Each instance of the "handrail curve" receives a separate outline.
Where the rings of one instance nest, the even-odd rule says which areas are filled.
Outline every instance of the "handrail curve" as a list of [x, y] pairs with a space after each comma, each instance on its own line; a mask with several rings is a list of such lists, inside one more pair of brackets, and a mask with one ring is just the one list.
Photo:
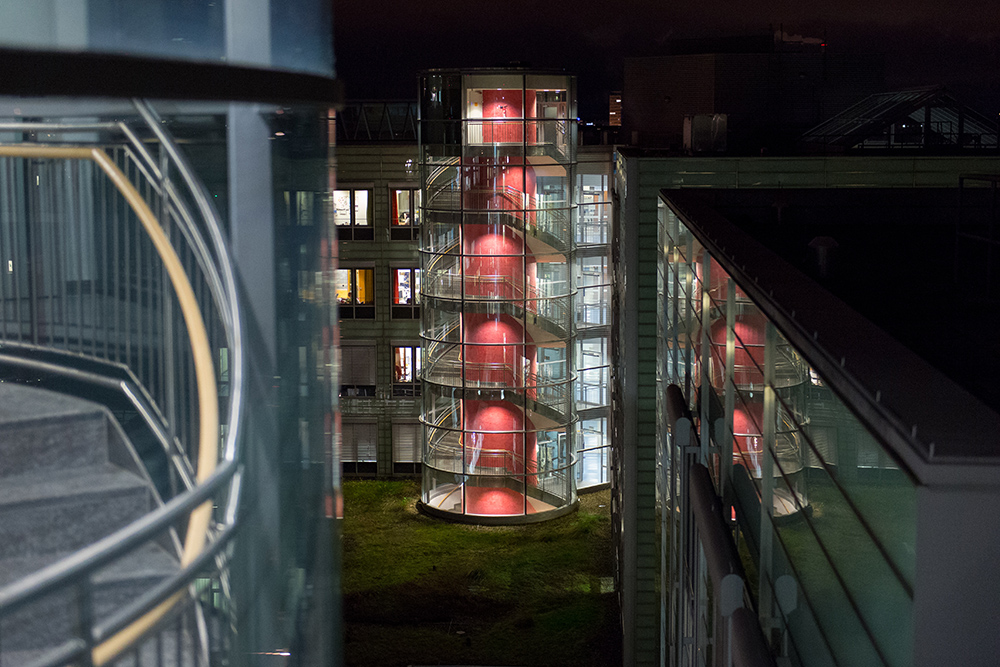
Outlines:
[[[158, 255], [175, 294], [189, 340], [193, 362], [198, 409], [196, 485], [118, 531], [0, 590], [0, 608], [9, 612], [61, 587], [75, 587], [77, 582], [153, 538], [187, 515], [187, 529], [180, 556], [181, 572], [167, 581], [184, 580], [167, 598], [150, 609], [149, 595], [119, 612], [114, 623], [84, 627], [85, 645], [89, 647], [89, 662], [100, 667], [112, 661], [158, 625], [188, 592], [187, 585], [195, 569], [213, 557], [232, 532], [225, 528], [215, 539], [216, 545], [206, 552], [212, 513], [212, 497], [229, 484], [224, 522], [234, 524], [239, 499], [237, 450], [241, 429], [244, 359], [239, 303], [232, 264], [216, 213], [207, 192], [147, 102], [134, 99], [134, 105], [183, 180], [201, 216], [201, 223], [208, 236], [208, 245], [177, 189], [130, 126], [123, 122], [70, 125], [41, 123], [31, 124], [60, 132], [81, 130], [120, 131], [126, 140], [124, 151], [145, 181], [167, 204], [167, 212], [193, 252], [221, 321], [231, 358], [226, 438], [221, 441], [218, 396], [211, 346], [197, 298], [180, 259], [150, 206], [102, 144], [53, 145], [17, 144], [0, 146], [0, 158], [87, 160], [97, 165], [126, 201]], [[107, 637], [109, 627], [122, 628]]]
[[[199, 410], [199, 447], [196, 480], [200, 485], [214, 472], [218, 454], [219, 415], [214, 366], [206, 329], [195, 294], [179, 258], [155, 216], [141, 195], [104, 150], [97, 148], [80, 148], [53, 146], [22, 145], [18, 146], [0, 146], [0, 157], [91, 160], [98, 165], [130, 205], [158, 253], [174, 289], [187, 330], [194, 360]], [[158, 607], [93, 649], [92, 662], [99, 666], [106, 664], [159, 620], [184, 594], [179, 591]], [[191, 512], [181, 559], [182, 568], [192, 562], [204, 548], [212, 507], [211, 502], [205, 501]]]

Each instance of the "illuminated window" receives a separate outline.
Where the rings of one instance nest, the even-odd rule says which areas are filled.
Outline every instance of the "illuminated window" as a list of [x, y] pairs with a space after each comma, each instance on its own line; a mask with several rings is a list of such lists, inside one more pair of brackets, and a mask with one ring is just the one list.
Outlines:
[[392, 282], [392, 318], [397, 319], [414, 319], [420, 316], [419, 306], [420, 302], [420, 269], [407, 267], [407, 268], [391, 268]]
[[340, 319], [374, 319], [375, 313], [374, 268], [346, 268], [335, 270], [334, 281]]
[[367, 344], [361, 345], [353, 345], [345, 341], [340, 348], [340, 387], [339, 396], [344, 397], [374, 397], [376, 393], [376, 349], [374, 345]]
[[372, 224], [372, 200], [370, 191], [362, 189], [334, 190], [334, 222], [338, 230], [338, 240], [374, 240], [374, 230]]
[[420, 347], [415, 345], [405, 345], [403, 346], [393, 346], [393, 396], [403, 397], [420, 395]]
[[344, 473], [349, 474], [372, 474], [376, 473], [377, 427], [377, 422], [352, 422], [344, 420], [341, 425], [341, 457]]
[[391, 201], [390, 240], [416, 240], [419, 234], [420, 214], [420, 189], [390, 189]]
[[393, 442], [393, 472], [397, 474], [415, 474], [420, 471], [421, 451], [421, 431], [419, 422], [394, 422], [392, 426]]

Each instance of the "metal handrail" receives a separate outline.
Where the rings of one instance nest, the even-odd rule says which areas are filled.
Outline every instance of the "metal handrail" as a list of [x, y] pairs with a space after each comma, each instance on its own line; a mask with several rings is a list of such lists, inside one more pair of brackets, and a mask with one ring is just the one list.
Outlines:
[[[181, 264], [156, 218], [138, 191], [102, 148], [26, 145], [0, 146], [0, 155], [34, 158], [85, 159], [94, 161], [116, 186], [136, 214], [160, 255], [180, 302], [194, 356], [199, 399], [199, 462], [197, 468], [197, 486], [115, 533], [74, 554], [0, 590], [0, 610], [9, 611], [62, 587], [70, 586], [171, 527], [181, 516], [190, 515], [181, 561], [182, 574], [204, 561], [212, 507], [210, 497], [238, 475], [236, 462], [242, 413], [243, 363], [242, 329], [233, 269], [221, 231], [220, 220], [200, 182], [147, 103], [135, 99], [134, 105], [173, 163], [191, 193], [210, 239], [211, 249], [204, 243], [194, 219], [171, 181], [162, 172], [131, 128], [123, 123], [72, 125], [38, 123], [14, 125], [18, 128], [40, 131], [121, 130], [132, 150], [144, 162], [135, 164], [161, 196], [165, 192], [184, 236], [194, 252], [220, 315], [232, 356], [228, 430], [222, 452], [223, 464], [217, 471], [219, 425], [213, 362], [198, 304]], [[130, 607], [132, 618], [118, 617], [119, 631], [109, 638], [93, 626], [84, 628], [89, 641], [101, 642], [91, 650], [90, 661], [99, 666], [108, 663], [157, 624], [185, 595], [188, 578], [178, 584], [164, 601]], [[230, 526], [234, 524], [239, 496], [237, 484], [232, 484], [223, 520]], [[223, 546], [218, 541], [213, 553]]]

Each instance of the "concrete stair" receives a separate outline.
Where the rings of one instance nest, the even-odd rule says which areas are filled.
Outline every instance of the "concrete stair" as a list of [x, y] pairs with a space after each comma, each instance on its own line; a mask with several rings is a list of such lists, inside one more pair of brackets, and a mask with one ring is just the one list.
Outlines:
[[[41, 389], [6, 382], [0, 383], [0, 587], [6, 586], [110, 534], [145, 515], [155, 507], [154, 491], [109, 412], [98, 404]], [[63, 591], [45, 597], [0, 620], [0, 667], [24, 663], [77, 635], [75, 592]], [[96, 620], [106, 617], [178, 569], [177, 558], [158, 544], [148, 544], [94, 575], [92, 591]]]

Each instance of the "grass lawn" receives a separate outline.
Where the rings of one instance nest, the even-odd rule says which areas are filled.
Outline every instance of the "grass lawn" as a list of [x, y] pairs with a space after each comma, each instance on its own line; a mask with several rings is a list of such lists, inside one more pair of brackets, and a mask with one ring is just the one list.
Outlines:
[[344, 483], [345, 513], [343, 524], [343, 596], [346, 631], [345, 656], [346, 665], [554, 665], [592, 666], [619, 665], [621, 649], [617, 595], [601, 592], [601, 577], [612, 577], [612, 547], [608, 491], [581, 496], [580, 511], [548, 522], [516, 527], [482, 527], [447, 523], [418, 514], [414, 506], [420, 494], [418, 481], [352, 481]]

